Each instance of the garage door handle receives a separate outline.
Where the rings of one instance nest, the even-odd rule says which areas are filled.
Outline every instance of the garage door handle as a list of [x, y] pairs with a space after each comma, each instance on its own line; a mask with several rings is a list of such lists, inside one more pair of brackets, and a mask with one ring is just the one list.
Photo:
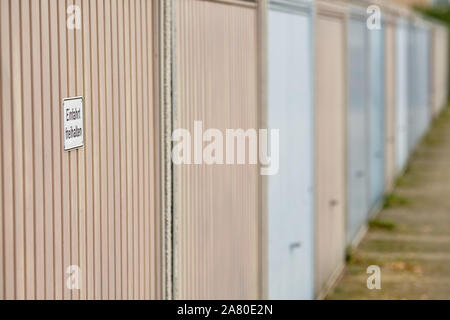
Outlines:
[[301, 247], [301, 242], [294, 242], [290, 244], [290, 248], [291, 250], [296, 249]]
[[329, 203], [331, 207], [334, 207], [338, 205], [338, 201], [334, 199], [331, 199]]

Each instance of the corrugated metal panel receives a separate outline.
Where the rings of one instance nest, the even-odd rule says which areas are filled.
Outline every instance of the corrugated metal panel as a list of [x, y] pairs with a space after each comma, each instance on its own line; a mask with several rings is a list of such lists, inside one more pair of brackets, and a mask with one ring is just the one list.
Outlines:
[[347, 234], [347, 242], [349, 243], [357, 239], [361, 229], [365, 224], [369, 207], [368, 199], [369, 193], [368, 189], [369, 185], [368, 150], [369, 141], [368, 132], [368, 53], [368, 32], [366, 24], [365, 10], [362, 16], [359, 10], [353, 9], [353, 14], [350, 15], [348, 26], [348, 119], [347, 123], [348, 145], [348, 161], [347, 165], [348, 191], [347, 197], [348, 201]]
[[433, 29], [432, 60], [432, 75], [433, 115], [437, 115], [447, 103], [448, 95], [448, 30], [444, 27], [438, 26]]
[[431, 118], [430, 98], [429, 94], [430, 86], [430, 47], [429, 28], [420, 24], [411, 24], [408, 41], [409, 47], [408, 55], [409, 60], [408, 91], [408, 105], [409, 109], [408, 114], [408, 144], [409, 152], [412, 152], [427, 129], [429, 125]]
[[280, 129], [280, 169], [277, 175], [268, 177], [268, 222], [269, 268], [268, 272], [269, 282], [269, 299], [312, 299], [314, 295], [314, 245], [313, 240], [314, 234], [313, 153], [313, 128], [312, 47], [311, 12], [310, 8], [293, 8], [280, 3], [272, 3], [268, 21], [268, 122], [269, 128]]
[[316, 295], [320, 295], [339, 273], [344, 264], [345, 246], [345, 212], [346, 208], [345, 181], [345, 153], [346, 147], [345, 142], [346, 68], [346, 30], [345, 15], [340, 12], [341, 7], [329, 6], [323, 2], [319, 2], [317, 10], [316, 24], [315, 75], [315, 114], [316, 156], [315, 160], [316, 168], [315, 172], [316, 178], [316, 238], [315, 283]]
[[370, 133], [369, 146], [370, 187], [369, 188], [370, 193], [369, 200], [370, 210], [375, 210], [379, 206], [384, 194], [384, 144], [385, 140], [384, 115], [385, 104], [384, 97], [384, 54], [384, 25], [380, 29], [376, 29], [368, 31], [369, 45], [369, 113], [369, 129]]
[[396, 120], [395, 106], [396, 96], [396, 83], [395, 79], [396, 75], [395, 64], [395, 41], [396, 27], [394, 22], [390, 20], [386, 22], [385, 55], [385, 69], [386, 73], [385, 80], [385, 91], [386, 95], [385, 106], [385, 183], [386, 191], [389, 192], [393, 189], [396, 176], [395, 164], [396, 150], [396, 130], [395, 126]]
[[396, 41], [396, 57], [395, 61], [396, 67], [396, 142], [396, 172], [401, 173], [405, 168], [408, 158], [408, 87], [408, 24], [402, 19], [397, 20]]
[[[2, 255], [0, 280], [0, 294], [2, 298], [52, 299], [117, 298], [155, 298], [159, 296], [157, 252], [158, 248], [158, 227], [156, 214], [153, 79], [153, 13], [151, 1], [113, 1], [1, 0], [0, 10], [1, 78], [1, 187]], [[62, 151], [62, 99], [70, 96], [83, 96], [85, 115], [85, 147], [69, 152]], [[69, 30], [66, 23], [68, 6], [75, 4], [81, 8], [82, 26], [80, 30]], [[80, 268], [81, 290], [70, 290], [66, 288], [67, 267], [77, 264]]]
[[[259, 171], [256, 165], [192, 165], [174, 166], [174, 219], [175, 298], [185, 299], [200, 298], [216, 299], [223, 298], [257, 298], [259, 294], [259, 234], [258, 191]], [[226, 129], [241, 129], [258, 128], [257, 83], [257, 10], [255, 4], [237, 1], [213, 1], [186, 0], [175, 2], [175, 121], [174, 128], [185, 128], [193, 135], [194, 120], [202, 121], [203, 129], [216, 128], [224, 134]]]

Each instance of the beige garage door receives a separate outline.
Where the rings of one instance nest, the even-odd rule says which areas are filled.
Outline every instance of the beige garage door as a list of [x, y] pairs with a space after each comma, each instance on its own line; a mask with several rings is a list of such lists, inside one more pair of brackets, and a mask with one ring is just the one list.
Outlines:
[[396, 82], [395, 67], [395, 38], [396, 30], [395, 23], [389, 19], [386, 23], [385, 43], [386, 47], [386, 81], [385, 88], [386, 92], [385, 115], [385, 119], [386, 123], [385, 128], [386, 132], [385, 137], [385, 177], [386, 189], [388, 192], [392, 191], [395, 182], [396, 174], [395, 164], [396, 160], [395, 152], [396, 148], [396, 142], [395, 127], [396, 121], [395, 116], [396, 112], [395, 107], [396, 95], [395, 97], [396, 90], [395, 86]]
[[447, 105], [448, 93], [448, 32], [446, 28], [441, 26], [437, 26], [433, 29], [432, 46], [432, 85], [432, 98], [433, 108], [432, 112], [434, 116], [438, 115], [442, 109]]
[[[175, 267], [175, 297], [180, 299], [203, 298], [213, 299], [228, 298], [238, 299], [258, 298], [258, 230], [259, 218], [257, 202], [258, 182], [258, 169], [256, 165], [198, 165], [178, 165], [174, 167]], [[241, 129], [257, 128], [257, 60], [256, 7], [254, 3], [239, 1], [218, 1], [184, 0], [175, 2], [175, 114], [175, 128], [186, 128], [193, 134], [194, 120], [202, 121], [203, 129], [217, 128], [225, 135], [225, 129]]]
[[316, 23], [316, 67], [315, 72], [316, 96], [315, 106], [316, 124], [316, 243], [315, 280], [316, 294], [320, 294], [338, 273], [344, 263], [345, 243], [345, 212], [346, 208], [345, 193], [345, 103], [346, 81], [345, 72], [346, 68], [345, 47], [346, 42], [345, 33], [345, 21], [339, 7], [319, 5]]
[[[153, 58], [153, 1], [139, 0], [77, 1], [49, 0], [0, 0], [1, 85], [0, 90], [0, 169], [0, 298], [54, 299], [115, 298], [155, 298], [159, 296], [158, 273], [158, 223], [156, 209], [154, 121]], [[65, 153], [62, 146], [62, 102], [65, 97], [84, 96], [84, 147]], [[79, 275], [80, 289], [67, 288], [68, 268], [71, 264], [80, 267], [69, 270], [72, 276]], [[80, 29], [67, 29], [68, 9], [80, 18]]]

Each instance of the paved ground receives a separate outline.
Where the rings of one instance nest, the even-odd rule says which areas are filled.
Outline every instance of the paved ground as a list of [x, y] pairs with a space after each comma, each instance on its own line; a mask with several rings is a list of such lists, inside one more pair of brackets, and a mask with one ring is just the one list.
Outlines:
[[[416, 151], [411, 160], [405, 175], [398, 179], [394, 193], [388, 197], [384, 209], [372, 223], [368, 233], [356, 250], [350, 250], [348, 265], [341, 280], [329, 295], [327, 299], [450, 299], [450, 110], [447, 108], [439, 119], [435, 121], [430, 132]], [[378, 265], [381, 269], [381, 290], [368, 290], [366, 284], [368, 276], [365, 269], [370, 265]]]

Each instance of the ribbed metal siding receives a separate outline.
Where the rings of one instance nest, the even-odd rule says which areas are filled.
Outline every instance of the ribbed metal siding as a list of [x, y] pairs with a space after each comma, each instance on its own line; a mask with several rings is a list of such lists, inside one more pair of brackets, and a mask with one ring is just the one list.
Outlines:
[[363, 11], [364, 15], [352, 14], [349, 19], [348, 26], [348, 108], [347, 133], [348, 139], [347, 158], [348, 192], [347, 196], [348, 202], [347, 233], [347, 242], [350, 243], [358, 237], [361, 229], [365, 224], [369, 207], [369, 178], [370, 174], [368, 164], [369, 143], [368, 138], [369, 131], [368, 128], [368, 79], [369, 81], [368, 72], [368, 32], [366, 24], [365, 11]]
[[395, 47], [395, 39], [396, 29], [395, 24], [391, 20], [386, 23], [385, 56], [385, 91], [386, 95], [385, 106], [385, 183], [386, 191], [389, 192], [393, 189], [396, 176], [396, 169], [395, 171], [396, 163], [396, 127], [395, 129], [396, 119], [395, 105], [396, 97], [396, 83], [395, 54], [396, 56]]
[[[0, 213], [1, 229], [0, 246], [0, 298], [15, 299], [154, 298], [158, 297], [157, 265], [158, 231], [156, 213], [153, 80], [153, 62], [152, 1], [121, 1], [1, 0], [0, 11], [1, 76]], [[85, 147], [74, 151], [64, 153], [62, 146], [61, 108], [63, 97], [83, 96], [85, 117]], [[82, 29], [75, 31], [66, 28], [66, 9], [72, 3], [82, 8]], [[81, 290], [67, 290], [66, 285], [66, 268], [71, 265], [80, 265]]]
[[400, 173], [405, 169], [408, 159], [408, 88], [408, 78], [409, 74], [408, 65], [408, 26], [405, 20], [398, 18], [396, 26], [396, 56], [395, 60], [396, 70], [396, 134], [396, 173]]
[[370, 180], [369, 195], [369, 200], [370, 210], [375, 210], [379, 207], [380, 203], [383, 199], [384, 191], [384, 151], [385, 135], [384, 124], [385, 95], [384, 91], [385, 71], [384, 58], [385, 54], [384, 49], [385, 31], [384, 24], [380, 30], [371, 30], [368, 32], [369, 44], [369, 73], [370, 77], [369, 84], [369, 153]]
[[427, 129], [431, 119], [431, 102], [429, 93], [430, 89], [430, 47], [431, 43], [429, 35], [430, 33], [429, 28], [419, 23], [415, 24], [410, 24], [408, 43], [408, 62], [409, 64], [408, 75], [408, 143], [409, 153], [411, 153]]
[[346, 145], [345, 123], [346, 95], [346, 19], [341, 7], [329, 6], [324, 2], [320, 2], [316, 19], [315, 76], [315, 179], [316, 183], [315, 198], [316, 219], [315, 242], [315, 281], [316, 295], [322, 294], [335, 279], [340, 272], [344, 264], [345, 246], [346, 242], [345, 231], [346, 189], [345, 179], [346, 173], [346, 159], [345, 155]]
[[[258, 189], [259, 171], [257, 165], [178, 165], [174, 166], [174, 179], [175, 298], [183, 299], [202, 298], [214, 299], [227, 298], [257, 298], [259, 293], [259, 236]], [[241, 129], [258, 128], [257, 91], [257, 12], [255, 4], [238, 1], [216, 1], [184, 0], [175, 2], [175, 93], [174, 128], [186, 128], [193, 134], [194, 120], [203, 121], [203, 129], [218, 128], [224, 135], [226, 129]]]
[[432, 83], [433, 115], [437, 115], [447, 103], [448, 95], [448, 30], [444, 27], [439, 26], [434, 28], [433, 32], [432, 57]]

